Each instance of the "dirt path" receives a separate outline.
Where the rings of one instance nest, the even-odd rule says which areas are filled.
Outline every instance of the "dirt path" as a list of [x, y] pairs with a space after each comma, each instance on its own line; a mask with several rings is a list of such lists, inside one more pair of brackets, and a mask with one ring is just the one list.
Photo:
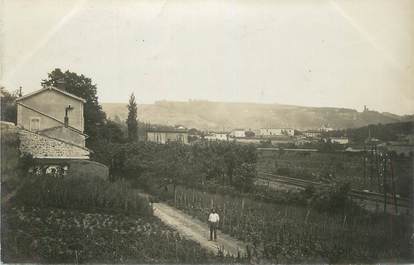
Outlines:
[[209, 241], [209, 228], [207, 224], [202, 222], [197, 219], [190, 216], [179, 210], [164, 203], [153, 203], [154, 215], [167, 225], [178, 231], [181, 235], [191, 240], [198, 242], [201, 246], [210, 251], [216, 253], [221, 249], [225, 255], [229, 254], [233, 256], [237, 256], [238, 252], [244, 256], [246, 252], [246, 244], [227, 235], [218, 231], [217, 236], [218, 237], [217, 242]]

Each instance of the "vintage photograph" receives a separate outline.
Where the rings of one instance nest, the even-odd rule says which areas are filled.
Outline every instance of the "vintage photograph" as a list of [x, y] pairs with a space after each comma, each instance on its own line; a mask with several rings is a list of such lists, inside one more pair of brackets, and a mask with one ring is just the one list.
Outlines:
[[414, 264], [413, 180], [414, 156], [414, 0], [210, 0], [1, 0], [0, 4], [1, 260], [2, 264], [372, 264]]

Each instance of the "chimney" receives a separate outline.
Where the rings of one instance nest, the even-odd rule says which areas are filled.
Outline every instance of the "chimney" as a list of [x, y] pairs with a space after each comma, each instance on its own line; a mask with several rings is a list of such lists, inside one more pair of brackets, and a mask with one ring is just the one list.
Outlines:
[[67, 127], [69, 126], [69, 121], [68, 112], [74, 109], [73, 108], [71, 105], [67, 105], [69, 106], [65, 108], [65, 113], [64, 122], [64, 126]]

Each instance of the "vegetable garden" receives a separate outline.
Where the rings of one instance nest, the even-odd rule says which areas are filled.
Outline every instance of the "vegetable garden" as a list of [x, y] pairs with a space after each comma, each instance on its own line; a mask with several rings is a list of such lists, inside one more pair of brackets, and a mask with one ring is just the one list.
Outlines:
[[2, 261], [16, 263], [171, 263], [212, 263], [235, 262], [234, 258], [209, 253], [194, 242], [181, 237], [178, 233], [164, 225], [152, 215], [152, 208], [147, 200], [141, 197], [123, 180], [112, 183], [99, 179], [65, 178], [57, 178], [51, 175], [37, 176], [28, 176], [24, 177], [24, 183], [14, 198], [2, 205]]
[[405, 262], [411, 259], [410, 239], [411, 231], [409, 219], [403, 216], [396, 217], [357, 213], [347, 215], [322, 213], [310, 207], [293, 206], [288, 204], [263, 203], [247, 198], [234, 197], [204, 192], [178, 186], [174, 194], [171, 188], [168, 194], [163, 193], [176, 207], [205, 222], [210, 208], [215, 207], [221, 217], [220, 229], [224, 232], [252, 244], [250, 255], [262, 260], [279, 263], [320, 262], [340, 263], [349, 262], [364, 262], [393, 261]]
[[135, 215], [92, 213], [74, 210], [17, 206], [8, 209], [2, 225], [2, 262], [25, 263], [153, 263], [214, 263], [227, 261], [226, 257], [213, 256], [192, 241], [182, 238], [179, 234], [163, 225], [155, 218], [144, 217]]

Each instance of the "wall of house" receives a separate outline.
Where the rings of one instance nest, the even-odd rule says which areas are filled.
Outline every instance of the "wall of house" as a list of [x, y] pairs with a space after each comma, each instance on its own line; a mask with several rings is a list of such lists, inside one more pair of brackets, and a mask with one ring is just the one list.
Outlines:
[[294, 136], [294, 129], [290, 129], [272, 128], [261, 128], [260, 131], [260, 136], [265, 136], [263, 137], [272, 136], [279, 136], [283, 135]]
[[40, 134], [48, 136], [54, 138], [60, 139], [70, 143], [72, 143], [79, 146], [85, 147], [85, 136], [81, 134], [63, 126], [59, 126], [51, 129], [39, 132]]
[[247, 135], [245, 135], [245, 131], [241, 130], [235, 130], [231, 132], [230, 135], [230, 136], [238, 138], [243, 138]]
[[187, 133], [177, 132], [147, 132], [147, 140], [153, 142], [164, 144], [168, 142], [168, 141], [175, 142], [180, 142], [186, 144], [188, 144], [188, 135]]
[[24, 107], [25, 106], [18, 105], [17, 118], [17, 124], [25, 129], [30, 130], [30, 122], [31, 118], [39, 117], [40, 121], [40, 130], [57, 126], [64, 122], [65, 112], [65, 108], [70, 104], [74, 109], [68, 112], [69, 121], [69, 125], [83, 132], [84, 128], [83, 106], [82, 102], [53, 90], [46, 90], [43, 92], [35, 95], [18, 101], [18, 103], [21, 103], [29, 107], [51, 116], [61, 122], [60, 123], [50, 118], [44, 116], [34, 111]]
[[32, 132], [25, 130], [19, 130], [20, 150], [23, 153], [28, 153], [38, 158], [47, 157], [70, 158], [74, 158], [89, 159], [89, 151], [85, 149], [72, 144], [57, 140]]

